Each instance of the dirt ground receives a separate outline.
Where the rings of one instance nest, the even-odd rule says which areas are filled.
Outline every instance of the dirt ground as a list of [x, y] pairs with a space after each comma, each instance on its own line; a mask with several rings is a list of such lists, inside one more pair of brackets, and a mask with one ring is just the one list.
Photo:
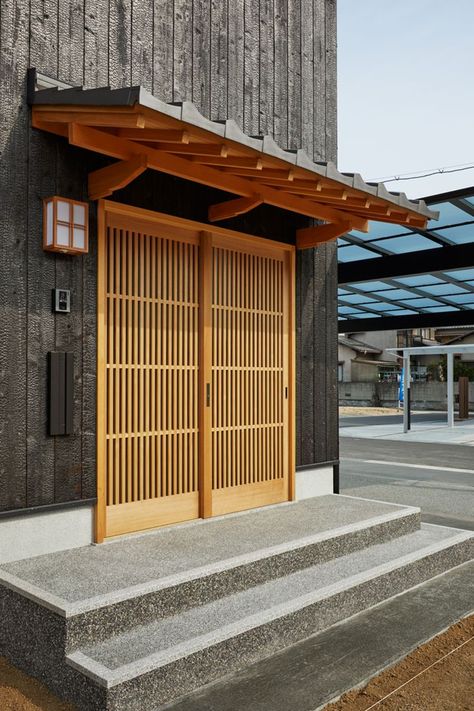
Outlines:
[[[401, 662], [372, 680], [365, 688], [347, 693], [337, 703], [326, 706], [324, 711], [367, 711], [372, 708], [377, 711], [472, 711], [474, 694], [474, 615], [457, 624], [427, 644], [420, 647]], [[40, 683], [19, 671], [0, 658], [0, 711], [78, 711], [74, 707], [59, 700]], [[443, 659], [444, 655], [463, 644], [464, 645]], [[383, 698], [395, 691], [389, 698]], [[403, 685], [402, 689], [394, 691]]]
[[[398, 664], [372, 680], [365, 688], [347, 693], [338, 702], [326, 706], [324, 711], [392, 711], [471, 711], [474, 707], [474, 615], [451, 627], [447, 632], [420, 647]], [[444, 656], [462, 644], [464, 645], [442, 660]]]
[[339, 414], [343, 416], [364, 416], [393, 415], [402, 414], [403, 411], [397, 408], [383, 407], [368, 407], [346, 406], [339, 406]]
[[46, 687], [9, 664], [4, 658], [0, 658], [0, 707], [1, 711], [77, 711], [74, 707], [61, 701], [48, 691]]

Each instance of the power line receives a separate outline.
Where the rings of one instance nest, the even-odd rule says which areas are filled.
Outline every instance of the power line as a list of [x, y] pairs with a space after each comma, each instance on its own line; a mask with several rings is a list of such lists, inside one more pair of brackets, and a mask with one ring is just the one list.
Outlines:
[[444, 168], [432, 169], [427, 169], [428, 171], [420, 174], [420, 171], [376, 179], [371, 179], [371, 182], [385, 183], [403, 180], [414, 180], [441, 174], [445, 174], [459, 172], [474, 169], [474, 164], [464, 164], [459, 166], [448, 166]]

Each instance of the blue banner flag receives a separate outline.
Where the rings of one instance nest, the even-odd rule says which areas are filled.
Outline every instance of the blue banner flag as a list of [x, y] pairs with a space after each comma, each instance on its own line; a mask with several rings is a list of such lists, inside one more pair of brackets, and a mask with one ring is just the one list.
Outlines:
[[398, 398], [400, 403], [404, 403], [404, 368], [402, 368], [400, 376], [399, 385], [399, 393]]

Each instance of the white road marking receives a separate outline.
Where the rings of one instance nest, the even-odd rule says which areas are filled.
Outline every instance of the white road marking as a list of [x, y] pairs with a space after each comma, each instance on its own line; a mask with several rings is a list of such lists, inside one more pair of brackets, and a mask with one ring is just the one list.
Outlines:
[[396, 462], [380, 460], [374, 460], [345, 457], [341, 457], [339, 461], [348, 461], [391, 466], [433, 470], [461, 473], [469, 473], [474, 474], [474, 470], [457, 468], [446, 467], [400, 462]]

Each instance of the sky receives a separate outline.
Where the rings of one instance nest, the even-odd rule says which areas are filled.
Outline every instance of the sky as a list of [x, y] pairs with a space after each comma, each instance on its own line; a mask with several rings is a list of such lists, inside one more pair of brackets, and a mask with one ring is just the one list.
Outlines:
[[[338, 166], [341, 171], [360, 172], [365, 179], [381, 180], [409, 173], [422, 173], [450, 166], [474, 165], [474, 0], [338, 0]], [[465, 171], [441, 174], [421, 179], [387, 182], [386, 189], [406, 192], [412, 198], [427, 196], [474, 185], [474, 168]]]

